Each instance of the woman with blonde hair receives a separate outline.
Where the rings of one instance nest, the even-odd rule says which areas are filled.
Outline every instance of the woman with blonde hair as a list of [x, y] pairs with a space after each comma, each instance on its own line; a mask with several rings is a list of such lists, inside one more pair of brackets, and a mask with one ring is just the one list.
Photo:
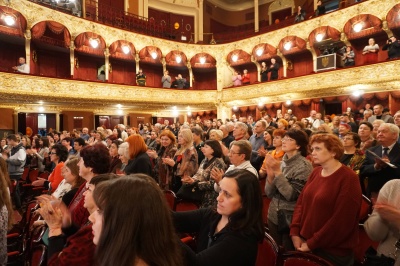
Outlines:
[[0, 236], [1, 234], [0, 241], [0, 265], [7, 265], [7, 237], [6, 239], [7, 232], [12, 226], [12, 214], [13, 212], [11, 200], [9, 188], [11, 184], [8, 174], [7, 165], [6, 161], [0, 157]]
[[142, 136], [138, 134], [130, 135], [125, 141], [129, 144], [129, 160], [128, 165], [123, 169], [127, 175], [137, 173], [142, 173], [147, 175], [152, 176], [152, 168], [151, 164], [150, 159], [146, 152], [147, 150], [147, 146], [144, 141]]
[[171, 158], [164, 158], [163, 161], [166, 164], [174, 168], [174, 176], [172, 180], [171, 189], [176, 193], [182, 185], [182, 181], [181, 179], [185, 176], [193, 176], [197, 172], [198, 166], [198, 157], [197, 152], [193, 145], [193, 138], [192, 133], [190, 129], [182, 129], [178, 135], [178, 143], [180, 146], [178, 150], [175, 154], [173, 159]]
[[161, 148], [157, 151], [149, 149], [148, 148], [147, 153], [150, 157], [155, 159], [155, 165], [154, 169], [155, 171], [155, 175], [158, 179], [158, 181], [160, 188], [165, 190], [169, 190], [173, 176], [173, 167], [165, 163], [163, 159], [170, 158], [174, 158], [175, 154], [177, 150], [176, 145], [176, 140], [175, 135], [172, 131], [168, 130], [163, 130], [159, 136], [161, 144]]

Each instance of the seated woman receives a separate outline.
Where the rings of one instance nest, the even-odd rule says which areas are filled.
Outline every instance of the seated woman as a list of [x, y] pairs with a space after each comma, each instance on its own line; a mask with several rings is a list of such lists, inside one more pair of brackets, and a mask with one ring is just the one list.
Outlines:
[[400, 230], [400, 208], [399, 210], [400, 202], [400, 180], [395, 178], [394, 180], [388, 181], [380, 190], [377, 202], [374, 206], [373, 212], [364, 224], [364, 228], [369, 237], [374, 241], [380, 241], [377, 251], [377, 255], [383, 255], [392, 258], [393, 265], [399, 265], [400, 259], [399, 252], [395, 245], [400, 238], [399, 232]]
[[310, 140], [313, 162], [320, 165], [313, 170], [297, 201], [293, 216], [290, 233], [295, 250], [306, 252], [312, 251], [316, 255], [321, 257], [337, 265], [349, 266], [354, 264], [354, 256], [353, 251], [358, 243], [358, 228], [359, 214], [362, 196], [358, 176], [349, 168], [343, 165], [339, 160], [343, 153], [343, 145], [341, 141], [337, 136], [332, 134], [321, 133], [312, 135]]
[[274, 238], [278, 245], [284, 246], [285, 250], [294, 250], [292, 242], [289, 233], [289, 229], [285, 232], [279, 231], [278, 210], [282, 209], [290, 211], [293, 211], [298, 197], [302, 190], [313, 168], [310, 162], [306, 159], [308, 146], [308, 136], [304, 131], [292, 129], [286, 132], [282, 142], [282, 149], [285, 153], [281, 165], [281, 160], [274, 159], [270, 154], [265, 157], [267, 169], [267, 181], [265, 187], [265, 192], [268, 197], [272, 199], [268, 213], [268, 226], [270, 235]]
[[[74, 234], [67, 238], [62, 232], [62, 212], [59, 206], [47, 197], [40, 196], [38, 200], [41, 206], [39, 210], [40, 215], [44, 218], [49, 228], [48, 261], [47, 265], [79, 265], [86, 266], [94, 265], [94, 255], [95, 247], [93, 242], [92, 225], [89, 221]], [[96, 186], [102, 182], [118, 177], [112, 174], [103, 174], [92, 178], [88, 184], [88, 188], [84, 193], [84, 206], [91, 214], [99, 209], [94, 202], [92, 194]]]
[[[63, 179], [62, 172], [62, 168], [64, 167], [64, 163], [68, 157], [68, 151], [66, 147], [60, 144], [55, 144], [51, 149], [50, 155], [51, 160], [56, 166], [52, 172], [49, 176], [47, 180], [39, 177], [36, 181], [32, 182], [32, 186], [37, 187], [44, 186], [46, 190], [50, 192], [54, 192], [56, 190]], [[60, 198], [67, 192], [71, 189], [70, 185], [65, 183], [65, 187], [61, 189], [64, 192], [57, 194], [58, 198]]]
[[219, 183], [221, 190], [217, 199], [217, 211], [208, 208], [185, 212], [174, 212], [173, 215], [176, 229], [180, 232], [198, 232], [197, 245], [197, 253], [193, 252], [188, 246], [183, 245], [187, 265], [215, 266], [226, 265], [234, 266], [255, 265], [257, 254], [258, 244], [263, 238], [262, 205], [262, 199], [258, 180], [255, 175], [244, 169], [236, 169], [225, 173], [224, 177]]
[[[282, 139], [286, 132], [286, 131], [281, 129], [277, 129], [273, 131], [272, 135], [273, 139], [272, 140], [273, 147], [275, 147], [275, 149], [268, 152], [273, 158], [281, 161], [285, 153], [282, 149]], [[260, 179], [265, 178], [267, 174], [267, 163], [265, 159], [264, 160], [263, 164], [261, 167], [259, 171], [259, 173]]]
[[95, 256], [95, 265], [101, 266], [116, 265], [143, 266], [148, 265], [183, 266], [179, 242], [174, 231], [170, 211], [162, 191], [151, 177], [141, 174], [135, 174], [130, 176], [121, 177], [98, 185], [94, 191], [93, 197], [98, 209], [88, 217], [93, 224], [93, 243], [97, 246]]
[[343, 140], [344, 153], [341, 158], [340, 162], [349, 167], [358, 174], [359, 174], [361, 166], [363, 163], [365, 159], [365, 154], [360, 148], [361, 139], [360, 139], [359, 135], [353, 132], [349, 132], [343, 137], [342, 142]]
[[184, 176], [182, 180], [183, 185], [187, 184], [191, 184], [197, 181], [200, 191], [205, 191], [199, 208], [216, 207], [216, 203], [217, 194], [214, 189], [214, 185], [215, 181], [211, 177], [211, 171], [215, 168], [225, 170], [225, 164], [222, 158], [223, 155], [220, 143], [216, 140], [207, 140], [204, 145], [201, 149], [205, 157], [205, 158], [201, 163], [196, 174], [192, 177], [188, 176]]
[[147, 146], [142, 138], [139, 134], [135, 134], [130, 136], [125, 140], [129, 145], [129, 160], [128, 164], [124, 169], [124, 171], [127, 175], [137, 173], [142, 173], [147, 175], [152, 176], [152, 167], [151, 163], [150, 158], [146, 152], [147, 150]]
[[119, 140], [113, 140], [109, 147], [109, 151], [111, 159], [109, 171], [111, 173], [115, 173], [121, 168], [122, 164], [121, 160], [119, 157], [118, 150], [119, 146], [122, 142]]
[[368, 45], [364, 47], [362, 55], [363, 53], [364, 57], [364, 64], [378, 63], [378, 56], [379, 48], [378, 44], [375, 43], [375, 39], [374, 38], [370, 38], [368, 41]]

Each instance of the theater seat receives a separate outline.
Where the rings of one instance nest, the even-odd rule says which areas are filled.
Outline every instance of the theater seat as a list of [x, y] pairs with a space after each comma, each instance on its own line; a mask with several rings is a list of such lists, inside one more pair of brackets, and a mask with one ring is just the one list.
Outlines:
[[176, 209], [176, 203], [177, 199], [175, 193], [173, 191], [169, 190], [164, 190], [164, 195], [171, 210], [175, 211]]
[[333, 266], [335, 265], [317, 256], [310, 253], [295, 251], [285, 252], [281, 257], [282, 259], [282, 266]]
[[280, 249], [276, 242], [273, 239], [268, 233], [265, 233], [265, 236], [262, 242], [258, 246], [258, 251], [256, 263], [256, 266], [272, 266], [279, 265], [280, 257]]
[[364, 195], [362, 195], [362, 201], [359, 216], [359, 222], [362, 223], [368, 218], [372, 211], [372, 204], [371, 200]]
[[355, 249], [354, 248], [355, 262], [354, 266], [355, 265], [362, 265], [362, 263], [364, 259], [364, 255], [368, 248], [372, 246], [375, 250], [376, 250], [379, 244], [380, 243], [372, 240], [371, 240], [365, 231], [363, 225], [359, 223], [359, 229], [358, 227], [359, 233], [359, 242]]

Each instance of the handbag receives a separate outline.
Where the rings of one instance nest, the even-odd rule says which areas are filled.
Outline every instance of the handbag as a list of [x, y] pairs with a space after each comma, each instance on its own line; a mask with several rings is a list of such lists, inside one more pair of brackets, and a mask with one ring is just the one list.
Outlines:
[[196, 202], [201, 202], [203, 198], [204, 192], [200, 190], [198, 186], [198, 182], [194, 182], [193, 184], [185, 184], [181, 186], [176, 195], [179, 199]]
[[392, 258], [382, 255], [378, 256], [377, 253], [377, 252], [373, 247], [369, 247], [364, 256], [364, 260], [363, 265], [366, 266], [393, 266], [395, 262], [396, 261]]
[[277, 209], [278, 223], [278, 232], [282, 234], [286, 234], [290, 232], [290, 227], [292, 220], [293, 215], [293, 211], [284, 209], [279, 209], [280, 198], [279, 196]]

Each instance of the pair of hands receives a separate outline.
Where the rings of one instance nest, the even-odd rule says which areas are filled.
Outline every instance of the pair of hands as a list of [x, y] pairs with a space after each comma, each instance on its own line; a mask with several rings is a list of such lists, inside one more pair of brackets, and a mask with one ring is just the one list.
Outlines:
[[175, 161], [169, 157], [165, 157], [167, 158], [162, 158], [162, 161], [163, 163], [168, 165], [172, 167], [175, 165]]
[[308, 246], [305, 240], [304, 240], [298, 236], [291, 236], [292, 240], [295, 250], [305, 252], [309, 252], [311, 251]]
[[265, 155], [264, 163], [261, 168], [260, 171], [261, 171], [267, 174], [267, 181], [268, 179], [269, 183], [272, 183], [275, 177], [276, 176], [281, 174], [282, 173], [280, 168], [281, 162], [281, 161], [275, 159], [272, 155], [268, 154]]
[[211, 171], [210, 175], [213, 180], [218, 184], [219, 184], [219, 183], [222, 179], [225, 172], [221, 169], [214, 167]]
[[69, 227], [71, 223], [71, 216], [67, 206], [61, 201], [49, 195], [42, 195], [36, 198], [41, 208], [36, 211], [43, 217], [49, 228], [49, 236], [56, 236], [62, 234], [62, 227]]
[[184, 175], [181, 179], [182, 183], [185, 184], [189, 185], [194, 183], [195, 181], [193, 178], [187, 175]]

